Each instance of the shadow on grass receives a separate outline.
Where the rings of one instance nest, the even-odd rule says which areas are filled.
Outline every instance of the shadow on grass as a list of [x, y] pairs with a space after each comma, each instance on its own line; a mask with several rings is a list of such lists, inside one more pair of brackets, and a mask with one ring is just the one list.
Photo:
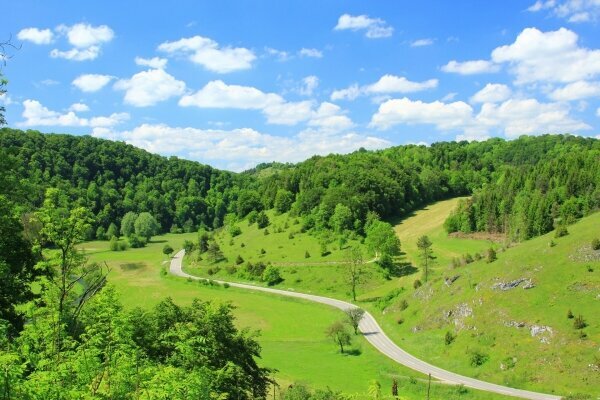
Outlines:
[[147, 265], [146, 264], [142, 262], [137, 262], [139, 263], [131, 263], [121, 264], [119, 265], [122, 271], [132, 271], [141, 269], [145, 267]]
[[419, 270], [409, 262], [400, 262], [394, 264], [392, 268], [390, 268], [389, 272], [391, 277], [399, 278], [405, 276], [411, 275], [417, 272]]
[[348, 349], [343, 352], [344, 355], [353, 356], [360, 356], [362, 353], [361, 349]]
[[167, 240], [151, 240], [147, 243], [167, 243]]

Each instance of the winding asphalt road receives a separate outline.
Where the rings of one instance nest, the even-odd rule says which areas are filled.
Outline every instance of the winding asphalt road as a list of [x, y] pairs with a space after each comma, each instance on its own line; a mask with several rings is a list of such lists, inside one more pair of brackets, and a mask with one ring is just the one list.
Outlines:
[[[398, 363], [425, 374], [429, 374], [436, 379], [452, 384], [459, 384], [476, 389], [511, 396], [534, 400], [560, 400], [560, 396], [551, 395], [517, 389], [507, 387], [478, 380], [453, 373], [431, 365], [411, 355], [400, 348], [383, 332], [373, 316], [366, 311], [359, 325], [359, 329], [367, 340], [382, 353]], [[340, 300], [319, 296], [245, 284], [232, 282], [227, 282], [230, 286], [240, 288], [299, 298], [324, 304], [343, 310], [357, 308], [353, 304]], [[203, 279], [186, 273], [182, 270], [182, 261], [186, 250], [181, 250], [173, 256], [170, 265], [170, 273], [176, 276], [198, 280]], [[214, 282], [225, 283], [223, 280]]]

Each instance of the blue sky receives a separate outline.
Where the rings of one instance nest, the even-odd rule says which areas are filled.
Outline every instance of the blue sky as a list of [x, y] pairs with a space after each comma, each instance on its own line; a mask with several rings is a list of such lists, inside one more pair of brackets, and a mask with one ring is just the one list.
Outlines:
[[159, 154], [177, 156], [237, 171], [268, 161], [297, 162], [316, 154], [345, 153], [361, 147], [373, 149], [401, 144], [456, 140], [480, 140], [495, 136], [511, 139], [523, 134], [568, 133], [597, 137], [600, 132], [600, 0], [451, 1], [180, 1], [166, 2], [137, 1], [103, 2], [22, 0], [5, 5], [1, 37], [23, 47], [12, 54], [1, 72], [9, 79], [8, 92], [0, 101], [5, 106], [9, 126], [51, 132], [82, 134], [127, 142]]

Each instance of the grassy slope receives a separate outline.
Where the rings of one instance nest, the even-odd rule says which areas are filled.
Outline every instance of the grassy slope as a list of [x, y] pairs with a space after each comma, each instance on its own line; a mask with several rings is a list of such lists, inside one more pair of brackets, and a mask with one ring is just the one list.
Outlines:
[[[443, 231], [443, 221], [459, 200], [453, 199], [433, 204], [397, 224], [395, 228], [401, 240], [404, 254], [402, 262], [418, 264], [416, 239], [426, 233], [432, 241], [436, 258], [429, 283], [416, 292], [412, 287], [414, 280], [421, 277], [419, 270], [398, 279], [385, 280], [376, 266], [370, 263], [371, 276], [359, 291], [359, 303], [377, 316], [391, 337], [412, 353], [452, 371], [515, 387], [564, 394], [582, 392], [591, 394], [600, 383], [590, 364], [597, 363], [598, 323], [596, 318], [598, 307], [598, 263], [571, 262], [569, 255], [590, 242], [594, 236], [599, 236], [600, 214], [590, 216], [570, 228], [572, 235], [556, 240], [558, 246], [548, 247], [552, 234], [517, 245], [498, 255], [499, 260], [490, 265], [482, 261], [453, 270], [449, 267], [451, 259], [467, 253], [481, 253], [494, 244], [485, 240], [450, 238]], [[278, 287], [348, 299], [348, 286], [343, 282], [343, 265], [290, 266], [282, 265], [281, 270], [285, 281]], [[530, 290], [519, 288], [505, 292], [492, 291], [489, 286], [498, 281], [507, 281], [523, 277], [533, 279], [537, 287]], [[565, 314], [570, 307], [575, 314], [581, 313], [590, 326], [583, 331], [589, 336], [582, 341]], [[401, 287], [404, 291], [383, 313], [372, 300]], [[554, 331], [547, 344], [539, 341], [542, 336], [532, 337], [530, 331], [532, 325], [551, 327]], [[489, 360], [479, 368], [470, 366], [470, 353], [478, 351], [488, 356]], [[443, 317], [449, 310], [456, 314], [460, 305], [465, 305], [473, 311], [472, 318]], [[187, 266], [188, 271], [206, 277], [209, 264]], [[444, 335], [448, 331], [458, 335], [451, 347], [444, 344]], [[258, 241], [270, 252], [269, 246], [287, 241], [287, 232], [281, 241]], [[461, 275], [450, 288], [443, 283], [443, 278]], [[235, 275], [229, 275], [222, 269], [216, 276], [224, 279], [241, 280]], [[503, 370], [499, 367], [515, 357], [516, 367]], [[504, 326], [512, 322], [524, 322], [528, 327], [518, 328]], [[568, 288], [578, 282], [581, 290], [573, 291]], [[402, 311], [400, 305], [404, 299], [408, 304], [408, 309]], [[587, 272], [588, 263], [596, 272]], [[251, 228], [241, 236], [252, 233]], [[282, 251], [291, 248], [284, 244]]]
[[[230, 301], [237, 307], [235, 311], [238, 326], [261, 330], [259, 341], [263, 347], [263, 364], [278, 370], [276, 377], [282, 385], [297, 381], [304, 381], [317, 387], [329, 387], [349, 393], [365, 393], [370, 381], [376, 379], [382, 383], [386, 393], [393, 377], [399, 378], [400, 392], [408, 399], [422, 398], [426, 390], [423, 376], [396, 364], [376, 351], [363, 338], [358, 338], [353, 347], [358, 355], [340, 355], [331, 341], [324, 337], [324, 330], [333, 321], [342, 318], [341, 312], [324, 306], [307, 302], [228, 288], [206, 286], [172, 277], [161, 276], [160, 270], [166, 261], [161, 249], [167, 242], [175, 248], [180, 248], [185, 239], [194, 240], [197, 234], [159, 236], [144, 249], [130, 249], [124, 252], [109, 252], [107, 242], [90, 242], [83, 245], [91, 261], [105, 261], [112, 269], [109, 281], [121, 292], [123, 302], [129, 307], [139, 306], [149, 307], [168, 296], [183, 304], [188, 304], [194, 297], [219, 301]], [[456, 388], [434, 383], [432, 387], [432, 398], [463, 399], [500, 399], [506, 397], [471, 391], [461, 395]]]
[[418, 250], [416, 244], [418, 238], [423, 235], [427, 235], [432, 242], [435, 257], [433, 271], [442, 267], [446, 267], [454, 257], [460, 257], [466, 253], [472, 254], [486, 250], [492, 243], [482, 240], [449, 238], [443, 228], [443, 224], [448, 215], [456, 206], [460, 198], [456, 198], [435, 203], [415, 212], [409, 217], [396, 223], [395, 230], [402, 243], [402, 249], [406, 254], [406, 258], [415, 265], [419, 265]]
[[[469, 252], [473, 253], [490, 246], [486, 242], [446, 238], [441, 225], [455, 199], [433, 205], [399, 224], [396, 229], [409, 259], [415, 259], [415, 238], [424, 233], [432, 238], [434, 252], [439, 260], [433, 280], [418, 290], [411, 289], [415, 276], [400, 278], [400, 285], [408, 288], [380, 317], [386, 332], [406, 349], [416, 355], [447, 369], [482, 379], [522, 388], [566, 394], [579, 392], [597, 395], [600, 384], [600, 376], [593, 366], [600, 364], [600, 253], [596, 253], [596, 261], [579, 260], [579, 255], [590, 252], [590, 243], [593, 237], [600, 237], [600, 212], [585, 218], [569, 228], [570, 235], [559, 239], [553, 239], [553, 233], [525, 242], [498, 254], [498, 260], [490, 264], [480, 261], [451, 271], [447, 263], [452, 257]], [[519, 278], [531, 278], [537, 287], [527, 290], [520, 287], [507, 291], [492, 290], [490, 286], [499, 281], [505, 282]], [[583, 330], [588, 338], [581, 339], [566, 314], [570, 308], [575, 315], [582, 314], [589, 326]], [[489, 360], [481, 367], [471, 367], [468, 354], [475, 350], [488, 354]], [[553, 334], [532, 337], [530, 329], [532, 325], [552, 327]], [[448, 347], [444, 343], [444, 335], [448, 331], [458, 334], [456, 341]], [[457, 312], [461, 305], [469, 307], [474, 315], [460, 318]], [[504, 371], [499, 367], [513, 356], [517, 359], [515, 367]], [[443, 277], [461, 275], [451, 287], [443, 284]], [[526, 323], [526, 327], [520, 328], [505, 326], [513, 321]], [[399, 305], [403, 299], [409, 304], [408, 308], [401, 312]], [[542, 336], [547, 336], [550, 343], [541, 343]], [[404, 318], [404, 324], [397, 325], [398, 318]], [[557, 243], [553, 248], [548, 245], [553, 240]], [[445, 317], [450, 309], [455, 315]]]

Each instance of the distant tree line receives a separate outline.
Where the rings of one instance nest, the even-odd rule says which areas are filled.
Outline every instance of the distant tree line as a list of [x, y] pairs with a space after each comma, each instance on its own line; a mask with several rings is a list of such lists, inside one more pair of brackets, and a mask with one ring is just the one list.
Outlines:
[[270, 209], [302, 218], [302, 230], [335, 233], [353, 232], [365, 236], [374, 214], [381, 219], [404, 215], [430, 202], [457, 196], [473, 195], [472, 199], [462, 202], [445, 224], [449, 232], [470, 232], [481, 231], [507, 233], [518, 241], [550, 231], [559, 222], [568, 223], [600, 207], [600, 140], [564, 135], [525, 136], [510, 142], [497, 138], [481, 142], [441, 142], [428, 146], [406, 145], [373, 152], [362, 149], [347, 155], [316, 156], [297, 164], [264, 164], [240, 174], [217, 170], [199, 163], [154, 155], [126, 144], [88, 137], [49, 134], [5, 128], [0, 130], [0, 158], [14, 166], [12, 179], [25, 183], [19, 195], [21, 207], [31, 211], [41, 206], [45, 188], [56, 187], [67, 193], [73, 203], [88, 208], [95, 218], [87, 237], [112, 239], [107, 233], [111, 226], [121, 227], [125, 215], [148, 213], [157, 221], [157, 233], [210, 230], [223, 226], [229, 214], [266, 226], [270, 223], [263, 211]]

